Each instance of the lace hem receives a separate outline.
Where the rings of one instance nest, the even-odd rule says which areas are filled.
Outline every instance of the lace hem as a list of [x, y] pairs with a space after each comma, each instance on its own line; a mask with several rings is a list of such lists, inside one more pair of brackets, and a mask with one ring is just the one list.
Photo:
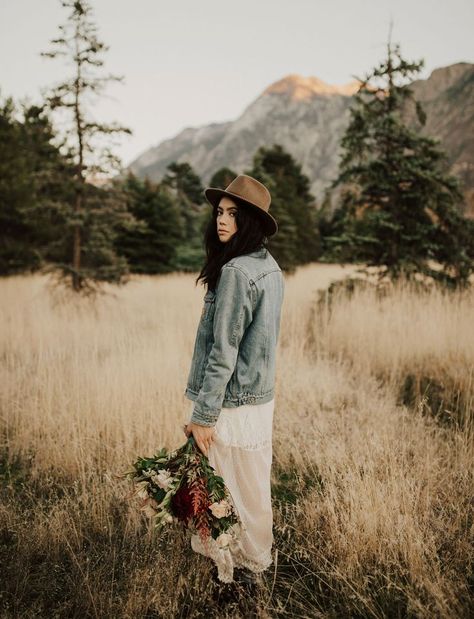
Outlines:
[[226, 583], [231, 583], [234, 579], [233, 574], [235, 568], [246, 568], [255, 573], [261, 573], [271, 565], [273, 561], [271, 550], [265, 551], [255, 559], [251, 559], [245, 555], [239, 545], [238, 539], [232, 539], [228, 547], [224, 548], [219, 547], [214, 539], [210, 538], [205, 545], [197, 534], [191, 534], [191, 546], [194, 551], [199, 553], [212, 559], [217, 568], [217, 576], [220, 581]]

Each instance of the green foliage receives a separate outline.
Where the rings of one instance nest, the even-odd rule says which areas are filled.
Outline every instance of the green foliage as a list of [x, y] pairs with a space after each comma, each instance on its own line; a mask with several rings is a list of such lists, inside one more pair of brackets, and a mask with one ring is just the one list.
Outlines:
[[153, 183], [147, 179], [142, 180], [130, 173], [123, 183], [123, 190], [126, 196], [127, 211], [133, 215], [139, 225], [130, 229], [124, 225], [117, 237], [115, 245], [117, 252], [126, 258], [132, 272], [146, 274], [164, 273], [173, 270], [172, 262], [176, 255], [176, 249], [183, 236], [184, 225], [175, 199], [166, 186]]
[[304, 498], [312, 491], [316, 490], [322, 494], [324, 491], [325, 483], [318, 470], [316, 465], [310, 465], [310, 472], [301, 471], [301, 466], [291, 466], [287, 469], [277, 465], [274, 468], [274, 477], [276, 481], [272, 483], [272, 497], [281, 504], [291, 504], [295, 505]]
[[[132, 227], [134, 220], [126, 209], [126, 205], [120, 187], [99, 188], [85, 183], [82, 194], [87, 202], [88, 207], [77, 213], [72, 204], [63, 203], [59, 218], [51, 225], [51, 229], [56, 231], [55, 240], [51, 239], [45, 247], [43, 252], [44, 264], [41, 269], [44, 273], [50, 273], [57, 283], [69, 284], [74, 276], [78, 275], [81, 280], [81, 293], [86, 294], [93, 294], [101, 291], [101, 282], [120, 284], [127, 282], [129, 269], [126, 259], [114, 250], [115, 241], [120, 230], [127, 223]], [[79, 272], [75, 270], [71, 257], [71, 250], [74, 240], [74, 231], [78, 224], [81, 230], [81, 263]]]
[[180, 163], [173, 162], [167, 167], [168, 171], [161, 182], [173, 194], [183, 225], [183, 233], [176, 245], [174, 256], [170, 263], [171, 270], [190, 271], [200, 270], [204, 259], [203, 237], [205, 225], [210, 213], [204, 204], [204, 189], [200, 179], [188, 162]]
[[[0, 109], [0, 131], [3, 147], [0, 152], [0, 274], [9, 274], [39, 270], [51, 274], [59, 281], [70, 280], [75, 273], [72, 257], [75, 227], [81, 226], [81, 259], [80, 274], [83, 280], [83, 293], [95, 292], [100, 281], [120, 283], [129, 270], [126, 259], [115, 252], [113, 248], [119, 226], [133, 228], [134, 219], [127, 211], [121, 186], [112, 184], [102, 188], [78, 180], [76, 166], [69, 153], [61, 154], [61, 147], [53, 144], [56, 138], [45, 106], [22, 106], [21, 115], [10, 98]], [[77, 210], [76, 206], [78, 195], [87, 207]]]
[[199, 271], [202, 266], [205, 257], [204, 250], [202, 246], [202, 234], [200, 237], [196, 237], [193, 241], [187, 244], [181, 243], [176, 247], [175, 254], [170, 264], [170, 269], [174, 271], [194, 272]]
[[[222, 476], [218, 475], [206, 456], [201, 452], [194, 438], [191, 434], [184, 445], [170, 452], [163, 447], [152, 457], [138, 457], [130, 470], [124, 472], [120, 477], [129, 478], [137, 485], [139, 496], [141, 493], [145, 505], [151, 499], [156, 502], [150, 505], [155, 521], [154, 527], [160, 532], [167, 523], [177, 522], [202, 536], [217, 539], [221, 533], [227, 532], [239, 519], [231, 496]], [[227, 501], [226, 512], [216, 517], [212, 511], [212, 503]], [[166, 488], [163, 488], [163, 481], [156, 477], [157, 473], [166, 475]]]
[[26, 216], [25, 209], [33, 202], [34, 197], [29, 178], [30, 164], [26, 155], [24, 146], [25, 138], [21, 124], [15, 121], [13, 117], [14, 107], [12, 99], [8, 99], [0, 110], [0, 141], [2, 145], [0, 152], [0, 273], [5, 274], [15, 273], [38, 265], [38, 257], [31, 242], [34, 232], [30, 225]]
[[70, 202], [74, 171], [71, 161], [60, 153], [59, 147], [52, 145], [54, 135], [51, 122], [43, 107], [22, 104], [19, 109], [9, 97], [0, 108], [0, 140], [2, 144], [0, 151], [0, 273], [5, 275], [40, 269], [57, 251], [64, 237], [65, 211]]
[[60, 31], [59, 36], [50, 41], [51, 46], [49, 50], [39, 55], [52, 59], [66, 57], [74, 68], [70, 76], [44, 93], [46, 104], [51, 111], [60, 110], [64, 116], [70, 116], [64, 134], [64, 142], [75, 160], [80, 178], [98, 174], [110, 174], [121, 169], [121, 162], [103, 137], [132, 133], [128, 127], [121, 126], [116, 123], [96, 122], [88, 112], [88, 104], [102, 93], [109, 82], [122, 82], [124, 77], [110, 74], [103, 76], [97, 69], [104, 66], [104, 53], [110, 48], [98, 38], [96, 25], [93, 19], [93, 8], [89, 0], [61, 0], [62, 7], [70, 10], [65, 23], [59, 26]]
[[210, 180], [209, 185], [210, 187], [214, 187], [224, 189], [234, 180], [237, 175], [236, 173], [227, 167], [223, 167], [213, 174]]
[[409, 279], [420, 273], [449, 286], [466, 285], [473, 270], [473, 251], [472, 240], [474, 224], [461, 215], [459, 204], [462, 200], [458, 179], [444, 172], [446, 156], [440, 149], [437, 141], [409, 128], [402, 120], [403, 113], [409, 103], [414, 104], [420, 127], [426, 122], [426, 116], [420, 103], [414, 100], [413, 93], [405, 80], [418, 72], [424, 62], [410, 63], [402, 59], [398, 45], [393, 50], [389, 44], [387, 58], [366, 77], [354, 98], [355, 104], [351, 111], [351, 121], [341, 143], [343, 153], [340, 164], [340, 174], [331, 186], [343, 185], [343, 192], [341, 202], [330, 224], [326, 224], [325, 246], [334, 257], [342, 261], [352, 260], [365, 262], [370, 266], [380, 267], [380, 275], [396, 279], [403, 275]]
[[187, 206], [191, 204], [200, 204], [203, 200], [203, 189], [200, 178], [194, 171], [189, 163], [181, 163], [173, 162], [166, 167], [168, 171], [165, 175], [162, 181], [163, 185], [173, 188], [176, 193], [180, 203]]
[[127, 279], [128, 267], [125, 258], [114, 253], [114, 242], [119, 225], [131, 225], [131, 218], [124, 207], [123, 197], [119, 187], [113, 184], [106, 190], [93, 187], [91, 182], [101, 175], [107, 175], [120, 168], [120, 161], [104, 138], [121, 133], [131, 134], [130, 129], [111, 123], [99, 123], [89, 116], [87, 107], [91, 96], [99, 95], [109, 81], [122, 81], [122, 77], [111, 75], [103, 76], [93, 72], [93, 68], [104, 66], [103, 53], [109, 48], [97, 37], [97, 28], [92, 19], [92, 5], [86, 0], [62, 0], [62, 6], [70, 10], [66, 23], [60, 26], [60, 35], [51, 41], [51, 49], [41, 55], [48, 58], [65, 57], [70, 60], [74, 70], [69, 77], [52, 88], [45, 98], [46, 104], [51, 112], [59, 110], [68, 117], [65, 125], [63, 146], [74, 163], [75, 173], [74, 182], [70, 184], [73, 191], [73, 206], [66, 214], [65, 230], [61, 238], [69, 243], [69, 257], [56, 265], [51, 264], [51, 269], [62, 281], [76, 292], [90, 293], [98, 291], [102, 281], [121, 283]]
[[310, 183], [308, 177], [302, 173], [300, 164], [296, 162], [292, 156], [283, 149], [281, 145], [275, 144], [272, 148], [260, 147], [254, 157], [252, 169], [246, 173], [254, 177], [267, 186], [272, 196], [271, 212], [278, 223], [279, 230], [275, 236], [269, 238], [268, 247], [282, 267], [287, 270], [293, 269], [298, 265], [317, 259], [321, 252], [320, 241], [315, 200], [309, 191]]

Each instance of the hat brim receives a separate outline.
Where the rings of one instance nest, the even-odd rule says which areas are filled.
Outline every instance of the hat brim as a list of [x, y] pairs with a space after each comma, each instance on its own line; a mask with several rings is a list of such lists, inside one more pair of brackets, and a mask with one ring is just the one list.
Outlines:
[[278, 230], [278, 224], [272, 215], [253, 203], [246, 200], [240, 196], [219, 188], [209, 187], [204, 190], [204, 194], [208, 202], [213, 206], [217, 207], [221, 198], [224, 196], [228, 196], [237, 202], [248, 206], [258, 213], [262, 218], [266, 235], [269, 236], [274, 235]]

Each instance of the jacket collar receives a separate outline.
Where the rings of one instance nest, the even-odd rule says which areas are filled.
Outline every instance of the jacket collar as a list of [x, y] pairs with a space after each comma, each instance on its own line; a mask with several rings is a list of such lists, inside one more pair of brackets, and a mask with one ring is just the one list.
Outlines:
[[259, 258], [265, 258], [267, 254], [267, 250], [265, 247], [261, 247], [256, 250], [245, 255], [252, 256]]

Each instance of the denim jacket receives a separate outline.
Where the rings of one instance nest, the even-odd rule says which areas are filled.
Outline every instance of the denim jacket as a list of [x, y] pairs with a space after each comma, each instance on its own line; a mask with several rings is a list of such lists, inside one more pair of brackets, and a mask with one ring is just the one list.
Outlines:
[[204, 302], [195, 340], [193, 356], [184, 395], [195, 402], [190, 421], [205, 426], [215, 426], [222, 407], [235, 407], [245, 404], [262, 404], [271, 400], [274, 396], [276, 361], [276, 349], [280, 326], [281, 309], [284, 293], [284, 279], [281, 269], [266, 247], [261, 247], [255, 251], [231, 259], [222, 267], [215, 290], [208, 290], [204, 298]]

